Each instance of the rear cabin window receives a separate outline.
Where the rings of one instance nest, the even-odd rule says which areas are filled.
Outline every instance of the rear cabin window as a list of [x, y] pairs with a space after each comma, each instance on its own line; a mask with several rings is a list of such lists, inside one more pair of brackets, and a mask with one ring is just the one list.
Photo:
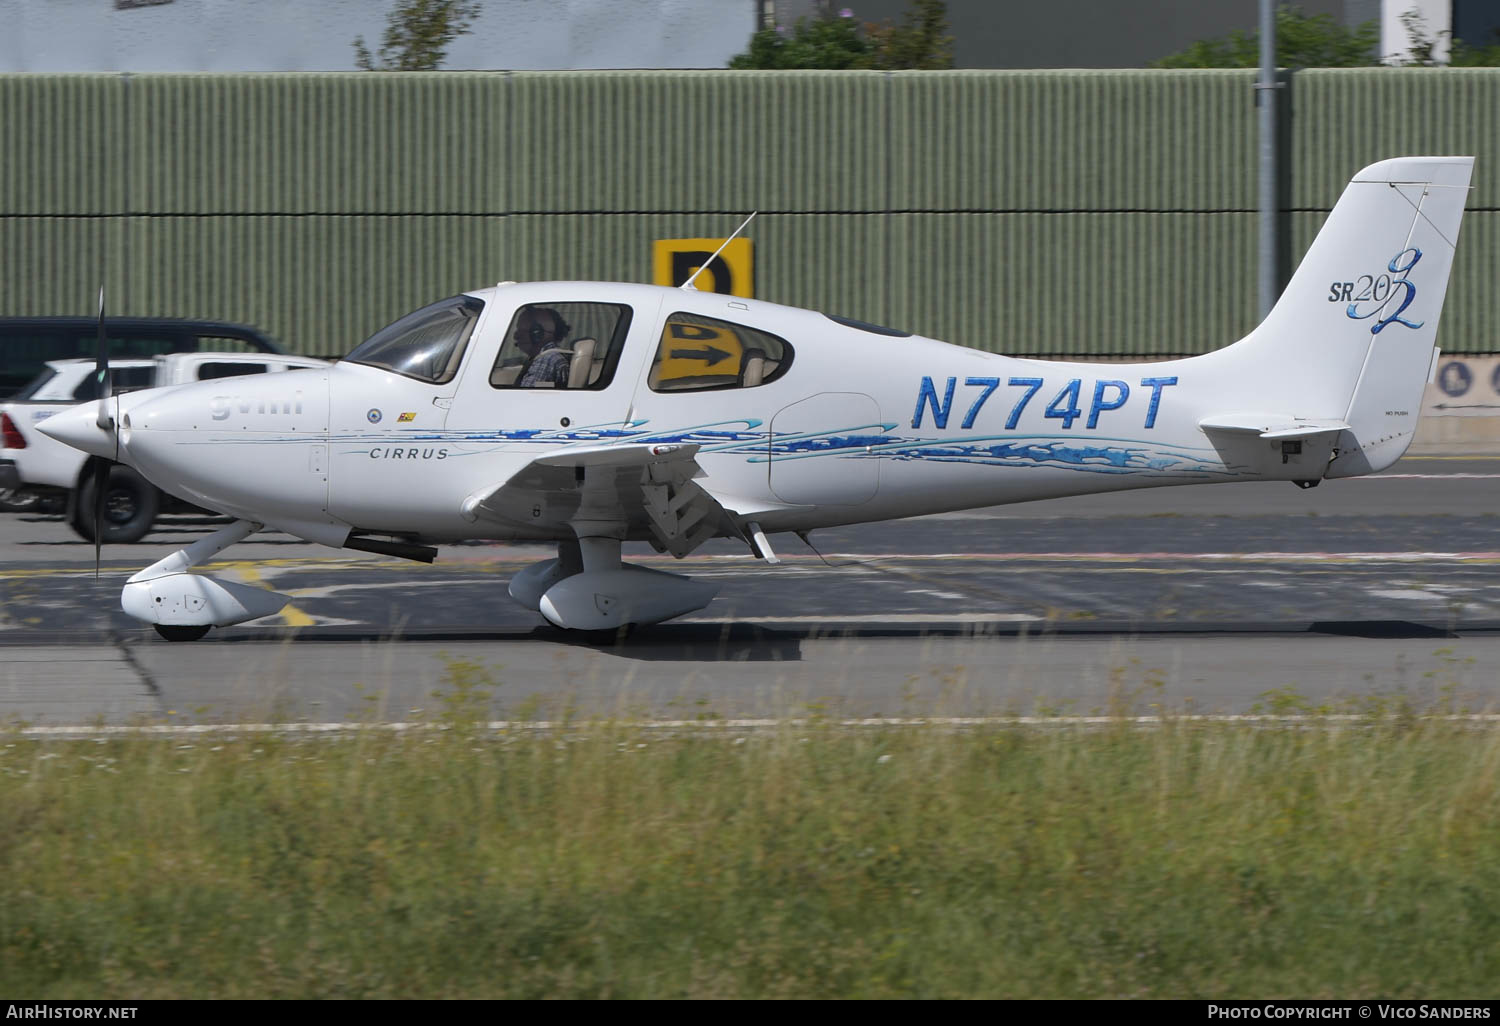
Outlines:
[[648, 378], [649, 387], [656, 392], [680, 392], [754, 387], [774, 381], [786, 373], [793, 357], [792, 348], [785, 340], [761, 330], [695, 314], [677, 312], [668, 317]]
[[497, 389], [533, 388], [581, 390], [598, 390], [607, 387], [613, 378], [633, 315], [630, 306], [590, 302], [561, 302], [524, 305], [514, 315], [488, 380]]
[[823, 314], [829, 319], [848, 327], [879, 335], [896, 338], [907, 338], [912, 337], [912, 332], [887, 327], [851, 318], [830, 314]]

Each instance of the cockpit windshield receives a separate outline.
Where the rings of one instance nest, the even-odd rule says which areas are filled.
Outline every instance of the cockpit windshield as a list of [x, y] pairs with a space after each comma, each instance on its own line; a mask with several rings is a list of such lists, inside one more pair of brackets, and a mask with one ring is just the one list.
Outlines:
[[347, 355], [345, 361], [378, 367], [434, 384], [449, 382], [457, 372], [462, 356], [484, 304], [480, 299], [465, 295], [458, 295], [432, 304], [405, 316], [377, 332]]

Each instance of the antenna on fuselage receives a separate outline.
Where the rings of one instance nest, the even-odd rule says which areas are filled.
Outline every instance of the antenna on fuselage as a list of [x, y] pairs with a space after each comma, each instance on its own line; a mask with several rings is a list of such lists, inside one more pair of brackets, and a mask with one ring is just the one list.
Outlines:
[[691, 290], [696, 279], [704, 270], [708, 268], [724, 249], [745, 229], [759, 212], [754, 210], [746, 219], [719, 247], [679, 288], [686, 290]]

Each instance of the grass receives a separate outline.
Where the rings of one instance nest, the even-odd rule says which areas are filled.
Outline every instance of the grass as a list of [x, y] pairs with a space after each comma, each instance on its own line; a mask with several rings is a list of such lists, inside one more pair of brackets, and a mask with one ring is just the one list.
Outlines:
[[32, 998], [415, 997], [1487, 997], [1500, 977], [1500, 732], [1409, 712], [1275, 728], [1167, 719], [1147, 730], [1121, 719], [1101, 728], [896, 726], [852, 731], [820, 719], [747, 733], [723, 727], [667, 733], [621, 722], [584, 722], [547, 732], [485, 729], [463, 688], [447, 700], [440, 730], [354, 732], [341, 736], [129, 737], [63, 742], [0, 737], [0, 992]]

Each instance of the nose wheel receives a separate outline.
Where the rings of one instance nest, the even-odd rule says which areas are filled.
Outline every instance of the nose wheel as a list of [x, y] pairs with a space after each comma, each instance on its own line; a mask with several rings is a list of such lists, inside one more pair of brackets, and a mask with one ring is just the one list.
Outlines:
[[167, 641], [176, 642], [194, 641], [200, 639], [206, 635], [211, 627], [207, 625], [170, 625], [157, 623], [152, 625], [157, 633]]
[[239, 520], [176, 551], [129, 578], [121, 592], [121, 608], [126, 614], [152, 625], [163, 639], [170, 641], [192, 641], [203, 637], [212, 626], [228, 626], [275, 613], [287, 603], [287, 596], [189, 571], [224, 549], [260, 529], [260, 523]]

